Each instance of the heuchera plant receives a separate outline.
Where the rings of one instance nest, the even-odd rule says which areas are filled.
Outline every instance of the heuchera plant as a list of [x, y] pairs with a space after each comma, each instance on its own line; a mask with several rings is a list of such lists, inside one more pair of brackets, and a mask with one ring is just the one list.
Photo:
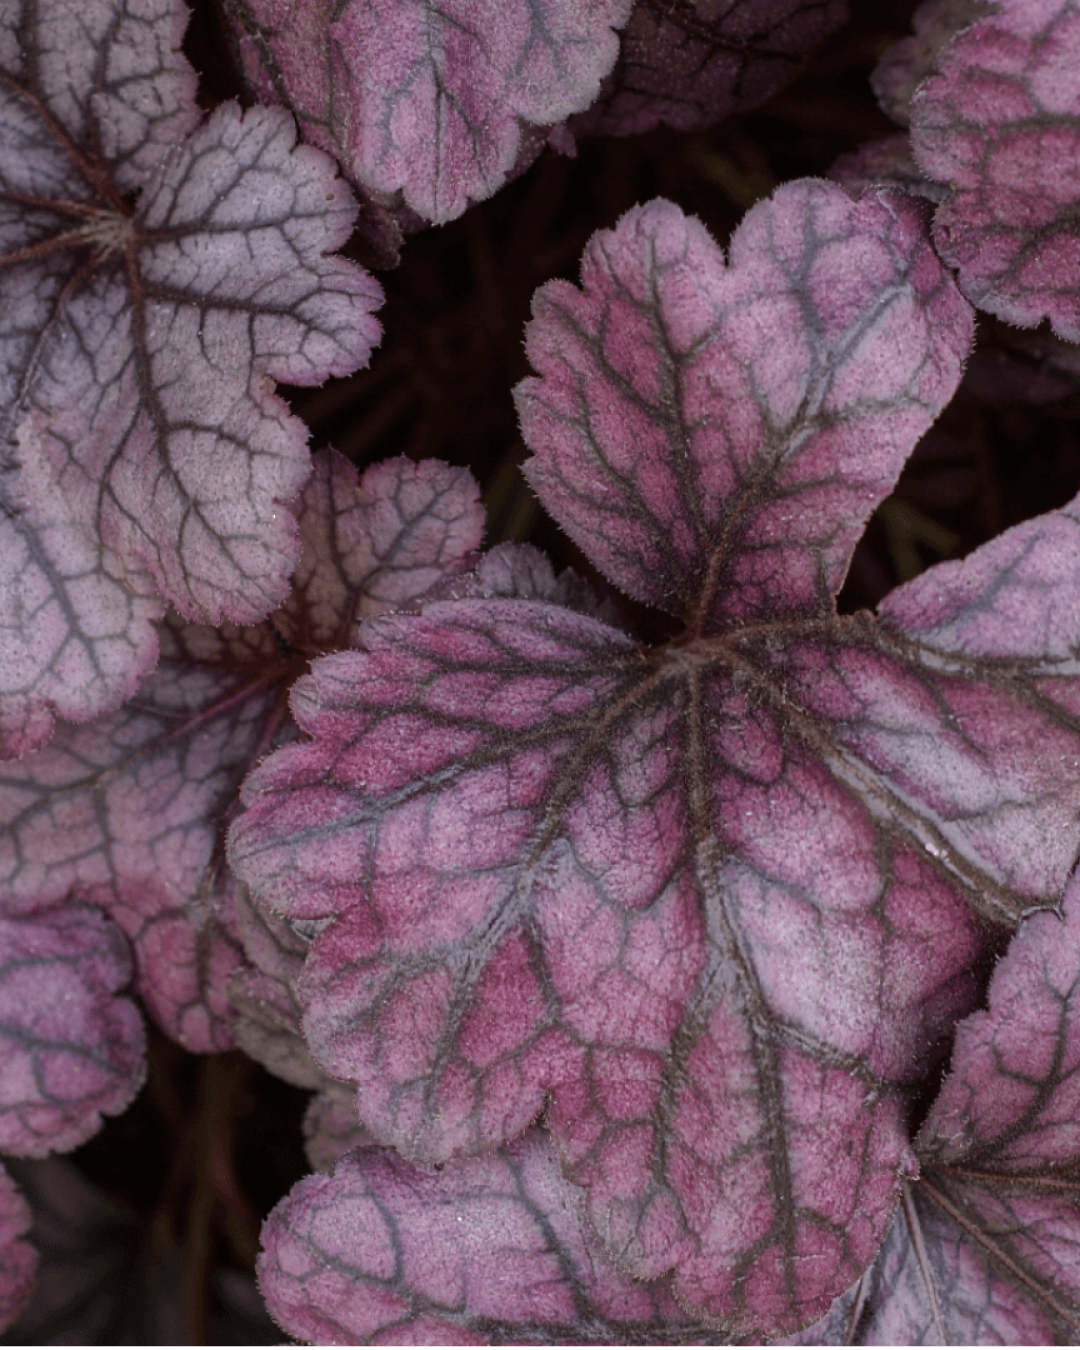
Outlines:
[[[893, 492], [908, 459], [948, 445], [926, 434], [997, 355], [1022, 400], [1075, 390], [1080, 307], [1076, 148], [1080, 143], [1080, 4], [1075, 0], [928, 0], [873, 79], [886, 114], [909, 131], [850, 148], [834, 175], [785, 181], [750, 209], [722, 247], [693, 215], [662, 197], [630, 208], [588, 240], [577, 281], [549, 279], [535, 293], [516, 405], [529, 487], [575, 548], [576, 572], [509, 538], [482, 552], [485, 510], [469, 468], [397, 454], [362, 469], [328, 447], [308, 455], [306, 430], [273, 381], [313, 385], [364, 366], [379, 337], [380, 284], [344, 255], [360, 197], [368, 257], [409, 256], [405, 234], [459, 216], [544, 155], [587, 153], [588, 137], [698, 128], [764, 101], [848, 15], [840, 0], [349, 1], [340, 5], [221, 0], [244, 97], [200, 113], [177, 0], [0, 0], [0, 432], [0, 569], [0, 1152], [23, 1159], [76, 1149], [133, 1100], [147, 1074], [147, 1028], [200, 1055], [236, 1048], [312, 1096], [303, 1125], [311, 1167], [264, 1222], [257, 1278], [271, 1316], [293, 1337], [323, 1343], [1076, 1343], [1080, 1319], [1080, 497], [922, 571], [909, 520], [903, 579], [871, 611], [837, 603], [869, 526], [906, 519]], [[0, 1171], [0, 1328], [14, 1322], [33, 1290], [32, 1214], [11, 1176]], [[997, 319], [967, 380], [978, 307]], [[214, 1154], [221, 1195], [237, 1195], [226, 1160]]]

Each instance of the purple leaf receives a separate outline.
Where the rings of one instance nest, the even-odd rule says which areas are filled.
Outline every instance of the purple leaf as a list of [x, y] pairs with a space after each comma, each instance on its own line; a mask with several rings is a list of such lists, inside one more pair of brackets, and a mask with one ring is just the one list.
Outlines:
[[758, 106], [794, 77], [814, 49], [849, 17], [845, 0], [686, 0], [638, 0], [623, 34], [618, 62], [603, 87], [599, 101], [569, 122], [574, 134], [637, 135], [664, 123], [682, 131], [693, 130]]
[[[1080, 1329], [1080, 879], [1073, 879], [1064, 903], [1064, 922], [1052, 913], [1026, 919], [997, 968], [989, 990], [989, 1009], [969, 1017], [958, 1026], [951, 1071], [916, 1141], [922, 1170], [862, 1291], [866, 1344], [1076, 1344]], [[832, 1310], [831, 1321], [841, 1321], [852, 1302], [851, 1296]]]
[[749, 212], [731, 240], [730, 265], [700, 224], [664, 201], [628, 212], [615, 231], [596, 234], [585, 252], [581, 291], [564, 281], [551, 282], [538, 292], [527, 340], [528, 357], [541, 376], [518, 386], [518, 408], [532, 453], [525, 472], [549, 510], [602, 571], [630, 595], [682, 615], [695, 605], [694, 624], [710, 632], [731, 621], [830, 610], [857, 539], [874, 506], [892, 487], [911, 448], [952, 392], [971, 340], [971, 315], [931, 254], [920, 205], [896, 193], [877, 192], [856, 203], [832, 184], [809, 180], [788, 184]]
[[[362, 650], [323, 658], [293, 691], [293, 714], [312, 740], [276, 752], [251, 777], [229, 847], [236, 871], [271, 905], [292, 918], [335, 919], [313, 941], [299, 985], [310, 1048], [329, 1074], [358, 1083], [357, 1111], [377, 1139], [422, 1162], [488, 1149], [517, 1134], [543, 1109], [571, 1178], [587, 1188], [589, 1217], [620, 1264], [642, 1279], [674, 1270], [677, 1297], [733, 1334], [779, 1335], [819, 1315], [868, 1263], [884, 1236], [909, 1157], [899, 1090], [934, 1063], [952, 1021], [974, 997], [975, 912], [1000, 925], [1057, 902], [1080, 849], [1080, 698], [1071, 653], [1080, 641], [1080, 601], [1061, 583], [1079, 523], [1071, 510], [1053, 513], [898, 591], [882, 616], [837, 617], [827, 589], [840, 583], [860, 512], [870, 510], [959, 376], [970, 316], [918, 231], [919, 206], [887, 193], [857, 204], [825, 183], [786, 189], [744, 229], [733, 268], [668, 205], [635, 212], [591, 250], [585, 292], [546, 288], [531, 340], [550, 372], [523, 395], [536, 482], [611, 576], [685, 613], [688, 630], [652, 652], [589, 617], [538, 601], [461, 599], [365, 624]], [[841, 284], [826, 266], [833, 245], [879, 262], [880, 290]], [[597, 316], [612, 256], [631, 275], [609, 317]], [[708, 295], [732, 288], [724, 342], [710, 337]]]
[[627, 21], [632, 0], [505, 0], [495, 9], [474, 0], [318, 0], [298, 7], [284, 0], [225, 0], [237, 33], [246, 76], [260, 99], [286, 103], [295, 112], [305, 138], [335, 155], [351, 178], [376, 194], [401, 194], [408, 207], [434, 222], [444, 222], [461, 214], [470, 202], [491, 196], [514, 169], [530, 127], [547, 127], [590, 105], [617, 57], [616, 31]]
[[1014, 0], [964, 31], [938, 54], [938, 74], [921, 85], [913, 105], [912, 138], [916, 160], [927, 175], [952, 189], [935, 218], [934, 237], [943, 258], [958, 271], [961, 288], [972, 302], [1014, 325], [1033, 327], [1047, 317], [1057, 335], [1070, 341], [1080, 341], [1080, 230], [1077, 225], [1080, 196], [1076, 167], [1080, 151], [1080, 9], [1074, 0]]
[[417, 1168], [382, 1150], [362, 1150], [342, 1158], [332, 1177], [316, 1175], [299, 1182], [264, 1224], [257, 1276], [271, 1314], [291, 1336], [321, 1344], [464, 1344], [541, 1343], [693, 1344], [712, 1341], [714, 1333], [693, 1325], [678, 1308], [665, 1285], [632, 1283], [606, 1256], [582, 1219], [580, 1196], [561, 1175], [552, 1148], [542, 1131], [534, 1130], [499, 1153], [451, 1163], [439, 1171]]
[[130, 979], [131, 965], [126, 939], [96, 908], [71, 903], [18, 918], [0, 917], [0, 1039], [3, 1043], [0, 1073], [0, 1150], [39, 1158], [51, 1151], [68, 1151], [86, 1140], [100, 1128], [102, 1114], [114, 1114], [128, 1107], [145, 1078], [145, 1035], [140, 1013], [130, 999], [114, 996]]
[[0, 1333], [15, 1321], [31, 1293], [38, 1259], [36, 1251], [22, 1239], [31, 1226], [31, 1213], [28, 1205], [5, 1170], [0, 1165]]
[[852, 195], [860, 195], [869, 188], [884, 186], [899, 188], [914, 195], [925, 197], [937, 203], [946, 195], [939, 185], [928, 180], [915, 163], [911, 148], [910, 138], [906, 133], [863, 143], [858, 150], [838, 157], [829, 170], [829, 178], [845, 187]]
[[165, 0], [97, 0], [74, 11], [64, 0], [19, 1], [0, 23], [0, 113], [8, 135], [0, 180], [0, 269], [8, 302], [0, 348], [0, 394], [5, 452], [0, 750], [19, 754], [46, 739], [54, 711], [81, 722], [122, 701], [155, 661], [151, 621], [169, 601], [191, 619], [257, 621], [284, 598], [297, 550], [295, 522], [281, 504], [296, 495], [308, 472], [305, 429], [272, 393], [274, 379], [309, 385], [363, 365], [380, 332], [370, 313], [382, 299], [378, 285], [354, 264], [324, 255], [347, 240], [356, 210], [328, 160], [310, 147], [296, 149], [293, 124], [284, 111], [222, 105], [199, 127], [192, 72], [178, 50], [186, 19], [182, 5]]
[[911, 118], [913, 96], [921, 82], [934, 73], [939, 53], [946, 44], [988, 10], [990, 0], [923, 0], [912, 17], [913, 36], [903, 38], [890, 46], [873, 72], [871, 83], [883, 111], [901, 126], [908, 126]]
[[[175, 624], [162, 631], [165, 659], [143, 685], [138, 698], [87, 727], [63, 727], [52, 744], [0, 771], [0, 881], [10, 897], [7, 905], [57, 903], [72, 889], [106, 908], [133, 941], [139, 990], [159, 1025], [188, 1048], [202, 1053], [231, 1047], [229, 982], [243, 961], [230, 917], [232, 879], [223, 861], [223, 830], [239, 784], [256, 756], [283, 734], [283, 693], [311, 653], [348, 640], [359, 617], [413, 602], [433, 583], [466, 564], [481, 539], [482, 519], [476, 486], [467, 472], [431, 461], [416, 464], [399, 458], [369, 469], [359, 483], [354, 467], [332, 451], [315, 455], [315, 473], [298, 506], [303, 552], [297, 590], [269, 625], [218, 630]], [[283, 654], [273, 628], [286, 635], [301, 654]]]

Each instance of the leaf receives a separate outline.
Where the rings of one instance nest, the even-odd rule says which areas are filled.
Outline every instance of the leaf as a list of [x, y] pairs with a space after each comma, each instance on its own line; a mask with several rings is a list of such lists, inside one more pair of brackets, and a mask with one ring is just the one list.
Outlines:
[[1064, 903], [1064, 921], [1049, 913], [1026, 919], [996, 970], [989, 991], [989, 1009], [968, 1017], [958, 1026], [951, 1070], [916, 1142], [922, 1171], [866, 1284], [864, 1323], [866, 1344], [1075, 1344], [1080, 1333], [1080, 961], [1080, 879], [1073, 878]]
[[938, 56], [943, 47], [988, 10], [990, 0], [923, 0], [912, 16], [913, 35], [893, 43], [880, 60], [871, 77], [871, 84], [882, 110], [896, 122], [905, 127], [910, 124], [913, 97], [921, 83], [934, 73]]
[[294, 111], [305, 138], [336, 156], [349, 176], [376, 195], [401, 194], [407, 206], [432, 222], [445, 222], [461, 214], [469, 203], [491, 196], [513, 170], [531, 127], [547, 127], [590, 105], [617, 57], [616, 31], [628, 18], [633, 0], [505, 0], [495, 9], [474, 0], [324, 0], [296, 7], [285, 0], [224, 0], [239, 43], [246, 78], [260, 99], [285, 103]]
[[935, 218], [934, 237], [943, 259], [958, 271], [961, 288], [975, 304], [1012, 324], [1032, 328], [1047, 318], [1060, 338], [1080, 341], [1080, 230], [1077, 226], [1080, 193], [1076, 171], [1080, 143], [1080, 9], [1074, 0], [1017, 0], [973, 24], [938, 54], [938, 74], [920, 86], [913, 107], [911, 130], [915, 158], [925, 173], [952, 190]]
[[312, 385], [363, 365], [380, 332], [370, 313], [382, 299], [378, 284], [350, 262], [326, 256], [350, 234], [356, 208], [328, 160], [311, 148], [296, 149], [293, 124], [283, 110], [223, 105], [199, 127], [192, 71], [178, 51], [187, 13], [173, 0], [96, 0], [75, 10], [63, 0], [18, 0], [0, 21], [0, 112], [8, 141], [0, 177], [0, 267], [7, 303], [0, 359], [4, 480], [0, 751], [19, 755], [47, 739], [54, 713], [82, 722], [123, 701], [154, 664], [156, 645], [150, 623], [169, 601], [190, 619], [252, 623], [284, 599], [297, 551], [295, 521], [282, 504], [297, 494], [309, 471], [305, 430], [272, 392], [274, 379]]
[[101, 1114], [117, 1114], [129, 1105], [145, 1078], [145, 1036], [141, 1016], [131, 1000], [115, 995], [130, 979], [131, 964], [125, 937], [98, 910], [84, 905], [68, 904], [22, 917], [0, 917], [0, 1036], [4, 1044], [0, 1077], [0, 1150], [38, 1158], [51, 1151], [69, 1151], [93, 1135], [101, 1125]]
[[[303, 555], [295, 592], [269, 623], [244, 629], [173, 624], [162, 631], [165, 657], [133, 702], [86, 727], [63, 727], [51, 745], [0, 770], [0, 881], [8, 895], [7, 906], [60, 902], [72, 888], [109, 911], [134, 944], [138, 971], [137, 988], [166, 1033], [195, 1052], [213, 1052], [231, 1048], [229, 981], [243, 964], [239, 937], [232, 920], [232, 879], [223, 861], [223, 833], [240, 783], [257, 756], [289, 733], [283, 695], [313, 652], [348, 641], [360, 616], [414, 602], [428, 586], [465, 564], [480, 541], [482, 515], [476, 486], [467, 471], [436, 463], [395, 459], [368, 469], [361, 480], [353, 466], [332, 451], [316, 454], [314, 475], [297, 506]], [[297, 651], [284, 650], [275, 632], [288, 638]]]
[[575, 134], [638, 135], [663, 123], [685, 132], [708, 126], [730, 115], [757, 107], [790, 81], [816, 47], [848, 19], [847, 0], [713, 0], [637, 0], [622, 37], [619, 59], [596, 104], [571, 119], [570, 128]]
[[31, 1226], [31, 1213], [28, 1205], [5, 1170], [0, 1165], [0, 1333], [15, 1321], [31, 1293], [38, 1259], [35, 1250], [22, 1239]]
[[664, 1284], [643, 1285], [630, 1281], [606, 1256], [581, 1219], [580, 1197], [560, 1174], [555, 1155], [542, 1131], [535, 1130], [496, 1154], [452, 1162], [439, 1171], [415, 1167], [382, 1150], [360, 1150], [340, 1159], [332, 1177], [316, 1175], [299, 1182], [266, 1220], [257, 1271], [270, 1312], [289, 1335], [320, 1344], [386, 1343], [391, 1344], [686, 1344], [711, 1343], [713, 1333], [693, 1325], [679, 1310]]
[[[969, 314], [928, 254], [921, 209], [899, 194], [881, 192], [854, 204], [835, 187], [809, 180], [780, 188], [772, 202], [749, 212], [730, 242], [731, 267], [700, 224], [661, 201], [625, 216], [618, 230], [593, 236], [582, 263], [583, 292], [566, 282], [551, 282], [536, 295], [526, 352], [542, 379], [524, 381], [517, 395], [523, 430], [534, 456], [524, 471], [550, 512], [608, 577], [631, 596], [681, 615], [696, 607], [695, 622], [710, 632], [733, 620], [831, 612], [851, 551], [874, 506], [891, 487], [916, 439], [950, 395], [971, 336]], [[930, 339], [940, 324], [940, 346]]]
[[[899, 1088], [932, 1064], [951, 1021], [975, 994], [969, 966], [980, 945], [970, 909], [999, 924], [1056, 901], [1079, 849], [1080, 749], [1072, 681], [1052, 682], [1056, 646], [1003, 666], [920, 624], [926, 592], [882, 623], [836, 616], [828, 590], [840, 585], [859, 523], [891, 487], [904, 456], [954, 389], [970, 337], [970, 314], [930, 251], [919, 204], [890, 193], [855, 202], [827, 183], [801, 183], [752, 211], [732, 242], [730, 267], [700, 228], [663, 203], [632, 212], [587, 251], [584, 293], [558, 282], [542, 290], [527, 345], [542, 374], [520, 393], [533, 484], [594, 562], [625, 589], [685, 615], [686, 632], [651, 652], [594, 619], [539, 601], [464, 599], [366, 623], [363, 650], [323, 658], [293, 691], [293, 715], [311, 740], [279, 750], [249, 778], [229, 849], [237, 874], [286, 916], [336, 920], [313, 940], [299, 985], [310, 1047], [327, 1072], [356, 1082], [359, 1116], [377, 1139], [422, 1162], [489, 1149], [519, 1133], [543, 1108], [570, 1177], [588, 1189], [588, 1214], [612, 1255], [639, 1279], [674, 1271], [678, 1299], [732, 1335], [779, 1335], [820, 1315], [878, 1250], [909, 1161]], [[1026, 588], [1027, 638], [1055, 604], [1080, 633], [1078, 606], [1050, 585]], [[1043, 522], [1047, 545], [1077, 524], [1064, 512]]]

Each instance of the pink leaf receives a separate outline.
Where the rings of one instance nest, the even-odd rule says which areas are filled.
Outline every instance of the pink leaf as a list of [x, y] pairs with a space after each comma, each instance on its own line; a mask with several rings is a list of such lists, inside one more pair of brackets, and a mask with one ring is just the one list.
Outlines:
[[374, 1143], [369, 1132], [360, 1124], [355, 1107], [355, 1094], [347, 1084], [327, 1082], [311, 1100], [303, 1121], [306, 1154], [312, 1167], [320, 1171], [330, 1173], [339, 1159], [355, 1149], [370, 1146]]
[[916, 159], [926, 174], [952, 190], [935, 217], [934, 237], [943, 258], [957, 270], [963, 292], [978, 306], [1013, 324], [1032, 328], [1047, 317], [1057, 335], [1070, 341], [1080, 341], [1080, 229], [1076, 226], [1080, 194], [1076, 169], [1080, 153], [1080, 9], [1075, 0], [1013, 0], [966, 30], [938, 54], [938, 74], [921, 86], [913, 104], [912, 137]]
[[4, 1044], [0, 1065], [0, 1149], [32, 1158], [76, 1147], [98, 1131], [102, 1114], [116, 1114], [128, 1106], [145, 1078], [145, 1037], [141, 1016], [131, 1000], [114, 995], [130, 979], [130, 960], [125, 937], [98, 911], [88, 906], [68, 904], [20, 918], [0, 917], [0, 1039]]
[[697, 605], [694, 621], [708, 632], [740, 619], [830, 610], [856, 541], [873, 507], [890, 490], [915, 442], [951, 395], [971, 341], [971, 315], [931, 254], [921, 206], [898, 193], [878, 192], [854, 203], [836, 186], [808, 179], [787, 185], [749, 212], [731, 240], [730, 264], [699, 223], [664, 201], [632, 210], [614, 231], [594, 235], [582, 264], [583, 291], [557, 280], [538, 291], [527, 341], [529, 359], [541, 375], [518, 386], [518, 408], [533, 457], [525, 471], [545, 505], [598, 567], [627, 593], [681, 615]]
[[[519, 1133], [542, 1111], [607, 1249], [639, 1279], [673, 1271], [677, 1297], [733, 1334], [778, 1335], [813, 1319], [860, 1274], [884, 1237], [909, 1157], [901, 1090], [934, 1062], [953, 1019], [971, 1004], [978, 939], [971, 911], [1000, 926], [1058, 901], [1080, 849], [1080, 696], [1072, 656], [1080, 639], [1080, 601], [1059, 579], [1074, 567], [1076, 512], [1056, 511], [897, 591], [879, 620], [835, 615], [826, 584], [839, 584], [850, 546], [851, 496], [829, 489], [893, 438], [877, 476], [879, 494], [958, 377], [967, 313], [917, 229], [918, 208], [889, 195], [854, 204], [838, 190], [815, 184], [790, 189], [743, 234], [739, 264], [728, 270], [706, 239], [666, 205], [628, 218], [646, 238], [637, 295], [605, 325], [568, 286], [542, 351], [554, 374], [526, 387], [527, 406], [572, 410], [525, 420], [539, 480], [613, 576], [659, 587], [689, 625], [672, 643], [648, 651], [593, 618], [536, 600], [464, 599], [366, 623], [362, 649], [321, 659], [292, 693], [295, 719], [311, 739], [276, 752], [251, 776], [229, 846], [235, 868], [266, 902], [293, 919], [324, 920], [299, 981], [310, 1048], [329, 1074], [356, 1082], [359, 1116], [380, 1142], [428, 1163], [491, 1148]], [[813, 288], [827, 234], [820, 214], [803, 269], [772, 270], [784, 239], [804, 238], [806, 200], [821, 200], [849, 253], [882, 218], [911, 225], [906, 268], [893, 252], [879, 292]], [[752, 286], [725, 343], [710, 338], [699, 296], [755, 270], [749, 236], [768, 260], [774, 313], [847, 315], [851, 333], [789, 322], [756, 367], [737, 345], [765, 286]], [[781, 436], [780, 393], [767, 397], [776, 367], [809, 406], [834, 406], [837, 414]], [[592, 323], [639, 358], [599, 385], [581, 333]], [[677, 413], [704, 351], [711, 363], [692, 418]], [[765, 555], [769, 586], [738, 588], [745, 567]], [[742, 459], [733, 455], [731, 425], [745, 425]], [[727, 399], [716, 370], [741, 376]]]
[[169, 601], [191, 618], [257, 621], [284, 598], [297, 551], [296, 524], [281, 503], [295, 496], [309, 471], [304, 428], [272, 393], [275, 378], [308, 385], [363, 365], [380, 332], [370, 313], [382, 299], [378, 284], [351, 263], [325, 255], [347, 240], [356, 210], [328, 159], [309, 147], [296, 149], [292, 121], [282, 110], [221, 106], [199, 127], [192, 72], [178, 49], [187, 16], [179, 2], [106, 0], [74, 10], [63, 0], [19, 1], [0, 27], [0, 112], [8, 135], [0, 182], [0, 268], [8, 301], [0, 354], [0, 405], [5, 406], [3, 573], [0, 750], [20, 754], [48, 737], [53, 711], [80, 722], [118, 704], [153, 665], [156, 647], [149, 623]]
[[418, 1168], [380, 1150], [361, 1150], [340, 1160], [332, 1177], [315, 1175], [299, 1183], [265, 1221], [257, 1275], [271, 1314], [290, 1335], [321, 1344], [454, 1344], [543, 1343], [693, 1344], [712, 1341], [712, 1332], [695, 1326], [678, 1309], [664, 1284], [642, 1285], [631, 1281], [611, 1263], [582, 1220], [580, 1197], [561, 1176], [549, 1141], [536, 1129], [498, 1154], [450, 1163], [439, 1172]]
[[570, 121], [574, 134], [638, 135], [662, 123], [683, 131], [695, 130], [762, 104], [795, 76], [813, 50], [848, 19], [847, 0], [720, 0], [638, 0], [623, 34], [619, 59], [596, 104]]
[[29, 1207], [4, 1169], [0, 1166], [0, 1332], [6, 1330], [16, 1319], [31, 1294], [38, 1259], [36, 1251], [22, 1239], [31, 1226], [31, 1215]]
[[461, 214], [470, 202], [490, 196], [512, 172], [530, 127], [549, 126], [588, 106], [615, 62], [618, 46], [615, 30], [627, 22], [632, 0], [503, 0], [495, 10], [474, 0], [314, 0], [300, 7], [280, 0], [227, 0], [226, 6], [237, 32], [247, 78], [262, 99], [285, 102], [295, 112], [305, 138], [336, 155], [349, 176], [377, 194], [401, 194], [408, 207], [434, 222], [444, 222]]

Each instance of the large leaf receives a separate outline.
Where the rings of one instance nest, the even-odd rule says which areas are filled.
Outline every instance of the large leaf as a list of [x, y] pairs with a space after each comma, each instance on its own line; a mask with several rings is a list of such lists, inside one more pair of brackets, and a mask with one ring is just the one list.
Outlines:
[[622, 36], [619, 59], [596, 104], [570, 121], [571, 129], [578, 134], [637, 135], [663, 123], [684, 131], [705, 127], [729, 115], [757, 107], [795, 76], [813, 50], [848, 19], [847, 0], [706, 0], [638, 0]]
[[482, 516], [475, 484], [467, 472], [431, 461], [417, 464], [399, 458], [369, 469], [361, 479], [352, 465], [333, 452], [321, 452], [298, 511], [303, 551], [296, 590], [270, 621], [254, 628], [214, 630], [176, 623], [162, 630], [165, 658], [144, 684], [137, 699], [86, 727], [63, 727], [51, 745], [0, 770], [0, 879], [7, 909], [61, 901], [72, 888], [105, 907], [131, 938], [136, 953], [139, 991], [165, 1031], [194, 1051], [214, 1051], [231, 1047], [229, 981], [242, 963], [238, 933], [231, 917], [233, 881], [223, 861], [223, 834], [238, 787], [256, 757], [289, 729], [283, 694], [312, 654], [349, 642], [359, 618], [409, 603], [467, 562], [480, 540]]
[[295, 112], [305, 138], [336, 155], [348, 175], [378, 194], [400, 194], [409, 208], [432, 221], [443, 222], [461, 214], [470, 202], [488, 197], [505, 181], [523, 150], [523, 130], [555, 123], [588, 106], [617, 58], [617, 29], [626, 22], [633, 0], [503, 0], [496, 6], [477, 0], [315, 0], [299, 6], [284, 0], [225, 0], [238, 36], [246, 77], [261, 99], [284, 102]]
[[[933, 256], [918, 203], [888, 192], [853, 203], [838, 187], [803, 182], [753, 210], [732, 241], [730, 265], [698, 226], [664, 203], [633, 212], [589, 247], [582, 291], [554, 282], [539, 294], [528, 350], [541, 375], [520, 392], [533, 484], [592, 559], [621, 586], [685, 616], [686, 632], [652, 652], [589, 617], [541, 602], [464, 599], [364, 625], [365, 651], [324, 658], [294, 690], [293, 712], [311, 740], [276, 753], [252, 776], [230, 846], [235, 868], [267, 901], [293, 917], [338, 916], [312, 943], [301, 985], [309, 1043], [327, 1070], [358, 1082], [358, 1111], [377, 1139], [423, 1161], [490, 1148], [521, 1131], [543, 1106], [570, 1175], [588, 1188], [589, 1215], [612, 1253], [640, 1278], [675, 1269], [677, 1296], [733, 1333], [778, 1334], [816, 1315], [861, 1272], [883, 1237], [909, 1155], [896, 1088], [925, 1068], [972, 990], [966, 971], [978, 946], [971, 909], [1001, 923], [1057, 900], [1080, 846], [1080, 742], [1074, 681], [1045, 620], [1053, 613], [1080, 635], [1080, 604], [1054, 586], [1054, 552], [1078, 527], [1067, 512], [1035, 526], [1024, 596], [975, 590], [965, 631], [959, 619], [971, 572], [946, 572], [934, 614], [926, 591], [902, 592], [886, 622], [836, 616], [832, 603], [863, 519], [891, 486], [906, 454], [955, 387], [970, 338], [970, 313]], [[1022, 655], [997, 649], [997, 607], [1025, 609]]]
[[96, 0], [74, 8], [63, 0], [9, 0], [0, 15], [0, 115], [6, 140], [0, 172], [0, 270], [5, 315], [0, 340], [0, 431], [4, 466], [0, 596], [0, 752], [21, 753], [47, 738], [54, 711], [80, 722], [121, 701], [155, 662], [156, 644], [150, 622], [169, 601], [189, 618], [255, 622], [284, 599], [297, 554], [296, 522], [282, 504], [296, 495], [309, 471], [305, 430], [272, 392], [274, 379], [313, 384], [363, 365], [380, 332], [370, 313], [382, 298], [378, 285], [356, 266], [325, 255], [348, 238], [356, 209], [328, 159], [311, 148], [296, 149], [292, 120], [284, 111], [224, 105], [199, 127], [192, 72], [178, 50], [187, 15], [178, 0]]
[[1047, 317], [1057, 335], [1071, 341], [1080, 341], [1080, 174], [1080, 5], [1074, 0], [1010, 0], [960, 34], [938, 54], [937, 74], [920, 86], [913, 103], [911, 130], [916, 159], [923, 171], [952, 190], [936, 216], [934, 234], [943, 258], [958, 271], [963, 291], [974, 303], [1011, 323], [1032, 328]]
[[648, 1286], [632, 1282], [609, 1260], [581, 1217], [581, 1197], [562, 1175], [544, 1132], [535, 1130], [497, 1154], [451, 1163], [439, 1171], [415, 1167], [382, 1150], [358, 1150], [339, 1161], [332, 1177], [313, 1176], [299, 1182], [265, 1222], [257, 1272], [271, 1314], [290, 1335], [320, 1344], [386, 1343], [391, 1344], [708, 1344], [714, 1337], [682, 1314], [663, 1282]]
[[35, 1157], [76, 1147], [99, 1129], [102, 1114], [115, 1114], [128, 1106], [143, 1082], [145, 1038], [141, 1014], [129, 999], [115, 995], [130, 979], [131, 963], [125, 938], [109, 920], [91, 906], [67, 904], [18, 918], [0, 917], [0, 1150]]
[[4, 1331], [15, 1319], [30, 1296], [37, 1262], [37, 1253], [22, 1239], [32, 1224], [29, 1207], [5, 1170], [0, 1166], [0, 1332]]

